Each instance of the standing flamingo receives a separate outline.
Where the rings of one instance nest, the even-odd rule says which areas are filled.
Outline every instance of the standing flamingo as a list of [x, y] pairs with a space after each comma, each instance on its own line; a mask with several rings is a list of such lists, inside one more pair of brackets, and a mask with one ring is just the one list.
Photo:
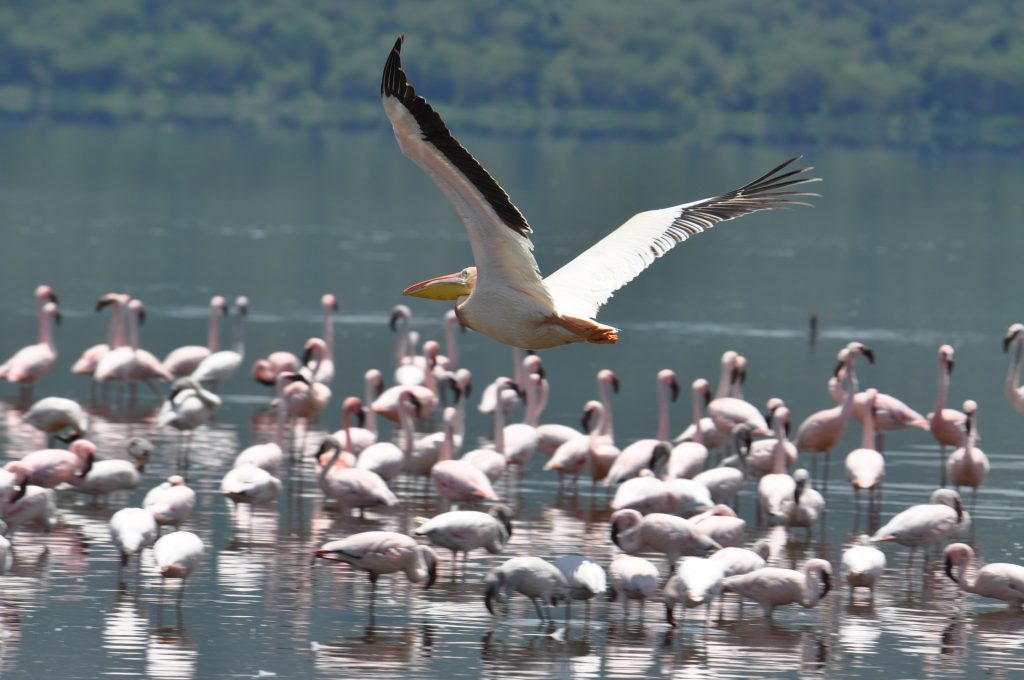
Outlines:
[[610, 517], [612, 541], [625, 552], [632, 554], [644, 552], [659, 552], [665, 555], [671, 570], [679, 558], [684, 555], [706, 556], [722, 547], [691, 522], [680, 517], [662, 513], [652, 513], [645, 516], [633, 509], [623, 509], [615, 512]]
[[[816, 454], [825, 453], [824, 470], [821, 477], [827, 490], [829, 474], [830, 453], [840, 440], [845, 430], [846, 423], [852, 410], [854, 395], [852, 384], [847, 379], [848, 389], [842, 392], [843, 396], [840, 406], [817, 411], [806, 418], [798, 428], [795, 443], [798, 452]], [[847, 376], [845, 365], [848, 360], [848, 350], [844, 347], [840, 352], [840, 365], [837, 371], [838, 375], [830, 377], [830, 381], [840, 385]], [[817, 475], [817, 456], [814, 456], [815, 464], [813, 468]]]
[[61, 316], [56, 303], [51, 301], [38, 305], [41, 299], [52, 300], [57, 298], [48, 286], [41, 286], [36, 290], [38, 326], [38, 342], [22, 348], [0, 366], [0, 379], [5, 379], [9, 382], [21, 385], [23, 396], [28, 396], [36, 382], [46, 373], [56, 360], [57, 350], [53, 335], [53, 324], [61, 322]]
[[974, 446], [977, 438], [975, 424], [977, 405], [973, 400], [966, 400], [963, 405], [963, 409], [966, 416], [966, 426], [967, 438], [964, 446], [956, 450], [950, 455], [947, 465], [949, 480], [955, 486], [958, 494], [961, 486], [968, 486], [972, 488], [970, 512], [974, 513], [978, 486], [982, 484], [989, 470], [990, 465], [987, 457], [982, 450]]
[[825, 500], [819, 492], [812, 487], [810, 475], [806, 469], [801, 468], [795, 471], [793, 475], [795, 486], [792, 499], [784, 499], [781, 507], [783, 523], [788, 527], [802, 527], [806, 529], [807, 539], [810, 540], [814, 523], [825, 512]]
[[443, 414], [445, 437], [439, 460], [431, 469], [431, 476], [442, 498], [446, 500], [498, 500], [498, 497], [485, 473], [471, 463], [461, 459], [453, 460], [455, 408], [447, 407]]
[[776, 410], [773, 419], [773, 424], [775, 428], [776, 440], [772, 455], [773, 463], [771, 473], [765, 475], [760, 478], [757, 489], [758, 501], [758, 519], [763, 511], [770, 517], [782, 517], [782, 505], [787, 499], [791, 499], [796, 489], [796, 483], [793, 477], [787, 473], [788, 461], [786, 445], [786, 434], [789, 416], [789, 410], [785, 407], [781, 407]]
[[961, 499], [958, 493], [951, 489], [937, 489], [932, 493], [928, 504], [919, 504], [903, 510], [875, 532], [870, 540], [874, 543], [892, 541], [910, 548], [907, 564], [908, 570], [912, 563], [914, 554], [918, 547], [923, 547], [925, 551], [924, 567], [927, 568], [928, 548], [941, 543], [947, 539], [962, 535], [970, 524], [970, 516], [963, 511]]
[[820, 559], [809, 559], [801, 571], [771, 567], [766, 567], [745, 574], [728, 577], [724, 581], [724, 591], [735, 592], [741, 596], [756, 601], [763, 609], [765, 618], [771, 619], [775, 608], [787, 604], [799, 604], [805, 608], [813, 608], [831, 589], [832, 568], [828, 561]]
[[618, 554], [609, 566], [609, 599], [613, 601], [621, 595], [623, 599], [624, 614], [628, 616], [629, 600], [641, 600], [641, 612], [648, 599], [653, 599], [658, 589], [659, 573], [656, 566], [644, 558], [627, 554]]
[[1024, 354], [1024, 324], [1014, 323], [1009, 328], [1003, 339], [1003, 349], [1004, 353], [1008, 351], [1011, 344], [1016, 342], [1016, 349], [1006, 377], [1005, 388], [1007, 398], [1012, 407], [1019, 413], [1024, 414], [1024, 388], [1020, 384], [1020, 379], [1022, 360], [1022, 354]]
[[874, 589], [886, 566], [886, 559], [884, 553], [875, 547], [868, 545], [854, 545], [844, 551], [841, 560], [850, 590], [850, 600], [852, 601], [856, 587], [868, 588], [871, 600], [874, 600]]
[[327, 293], [322, 296], [321, 301], [323, 312], [323, 339], [325, 343], [324, 353], [320, 356], [313, 373], [313, 378], [315, 382], [321, 383], [329, 386], [333, 381], [335, 373], [334, 354], [334, 330], [333, 313], [338, 310], [338, 303], [335, 295]]
[[161, 576], [161, 588], [166, 578], [177, 578], [183, 581], [177, 598], [179, 606], [182, 600], [187, 579], [201, 563], [205, 547], [202, 540], [195, 534], [187, 531], [176, 531], [165, 535], [156, 541], [153, 547], [153, 556], [156, 569]]
[[950, 377], [954, 364], [954, 350], [952, 346], [945, 344], [938, 349], [938, 385], [935, 409], [928, 416], [931, 434], [940, 446], [939, 456], [940, 460], [940, 487], [946, 486], [946, 446], [964, 447], [967, 441], [966, 430], [967, 416], [961, 411], [945, 408], [949, 387]]
[[144, 548], [150, 546], [157, 540], [158, 532], [157, 524], [150, 513], [141, 508], [130, 507], [116, 511], [109, 521], [111, 539], [120, 552], [120, 563], [122, 567], [126, 566], [130, 556], [140, 554]]
[[393, 531], [367, 531], [325, 543], [313, 553], [316, 558], [345, 563], [368, 574], [371, 585], [372, 597], [376, 595], [376, 585], [380, 575], [403, 571], [411, 583], [424, 582], [424, 589], [430, 588], [436, 580], [436, 556], [431, 548], [418, 544], [414, 538]]
[[212, 384], [212, 388], [216, 390], [217, 386], [233, 377], [243, 362], [245, 349], [244, 330], [244, 320], [248, 313], [249, 305], [248, 297], [240, 296], [235, 299], [236, 313], [233, 325], [233, 345], [231, 350], [223, 350], [212, 353], [201, 361], [190, 376], [199, 383], [207, 382]]
[[707, 467], [708, 453], [708, 448], [704, 445], [702, 433], [699, 426], [702, 416], [702, 407], [707, 405], [710, 401], [710, 387], [707, 379], [699, 378], [692, 383], [692, 411], [695, 435], [693, 441], [685, 441], [676, 445], [672, 450], [667, 467], [666, 475], [668, 479], [679, 478], [691, 478], [703, 471]]
[[211, 298], [206, 346], [196, 345], [183, 346], [171, 351], [163, 361], [163, 366], [171, 375], [179, 377], [191, 375], [202, 360], [214, 353], [218, 350], [219, 339], [218, 316], [229, 314], [227, 300], [222, 296], [218, 295]]
[[170, 380], [172, 376], [152, 353], [140, 348], [138, 327], [145, 322], [145, 308], [141, 300], [131, 299], [126, 305], [124, 313], [127, 317], [126, 324], [128, 331], [129, 345], [115, 348], [106, 354], [99, 360], [94, 373], [94, 381], [102, 383], [113, 380], [131, 383], [142, 380], [157, 396], [163, 396], [153, 383], [154, 380]]
[[644, 469], [654, 469], [660, 458], [671, 451], [666, 443], [669, 435], [669, 410], [668, 401], [670, 397], [673, 402], [678, 398], [679, 389], [675, 373], [670, 369], [662, 369], [657, 376], [658, 410], [658, 423], [656, 437], [637, 440], [623, 449], [613, 465], [603, 483], [607, 487], [636, 476]]
[[[398, 406], [402, 448], [389, 441], [375, 443], [365, 448], [358, 456], [356, 468], [370, 470], [376, 473], [388, 483], [401, 473], [406, 465], [406, 461], [411, 457], [415, 441], [414, 420], [418, 413], [419, 403], [412, 391], [406, 391], [399, 398]], [[346, 436], [346, 443], [352, 438]]]
[[989, 598], [1006, 601], [1012, 609], [1020, 610], [1024, 603], [1024, 566], [1008, 563], [990, 563], [979, 568], [973, 578], [968, 578], [966, 573], [974, 559], [974, 550], [964, 543], [954, 543], [946, 547], [944, 551], [946, 573], [963, 591]]
[[21, 417], [22, 421], [53, 437], [68, 442], [85, 435], [89, 425], [89, 417], [84, 408], [74, 400], [58, 397], [46, 397], [34, 403]]
[[[398, 503], [398, 499], [380, 476], [369, 470], [345, 466], [337, 468], [336, 464], [342, 455], [342, 444], [331, 437], [326, 437], [315, 455], [317, 462], [317, 481], [321, 491], [344, 509], [357, 508], [362, 512], [368, 507], [382, 506], [389, 507]], [[333, 453], [327, 463], [323, 463], [324, 457], [329, 453]]]
[[164, 482], [150, 490], [143, 499], [143, 508], [152, 514], [158, 525], [169, 525], [178, 528], [192, 516], [196, 502], [196, 492], [186, 484], [184, 478], [179, 475], [172, 475]]
[[449, 511], [435, 516], [419, 525], [413, 533], [419, 536], [425, 536], [432, 544], [447, 548], [452, 551], [452, 561], [453, 573], [456, 558], [459, 551], [463, 552], [464, 560], [468, 558], [468, 552], [481, 548], [494, 555], [500, 554], [512, 535], [511, 509], [501, 504], [493, 506], [486, 512], [467, 510]]
[[875, 447], [875, 431], [876, 413], [875, 404], [878, 392], [872, 388], [866, 391], [869, 417], [864, 420], [861, 447], [850, 452], [847, 456], [845, 462], [846, 476], [853, 488], [857, 510], [859, 514], [860, 502], [860, 490], [867, 489], [870, 493], [869, 505], [874, 508], [876, 501], [876, 496], [885, 477], [885, 458]]
[[[494, 601], [507, 602], [511, 593], [517, 592], [527, 597], [533, 602], [538, 616], [542, 621], [551, 619], [548, 604], [556, 607], [559, 601], [569, 599], [569, 585], [565, 577], [558, 567], [541, 558], [533, 556], [520, 556], [512, 558], [489, 571], [485, 578], [485, 607], [494, 616]], [[540, 603], [544, 604], [543, 610]]]
[[100, 360], [111, 350], [127, 343], [126, 329], [124, 324], [123, 309], [131, 297], [125, 294], [109, 293], [98, 299], [96, 306], [96, 312], [100, 312], [107, 307], [111, 307], [112, 311], [106, 334], [106, 342], [94, 345], [84, 351], [72, 367], [72, 373], [78, 375], [93, 375]]
[[711, 605], [721, 593], [725, 573], [721, 564], [711, 558], [687, 557], [680, 560], [676, 570], [665, 585], [666, 622], [675, 628], [674, 608], [677, 603], [683, 604], [685, 608], [694, 608], [705, 605], [705, 620], [709, 623]]
[[80, 439], [73, 442], [68, 450], [58, 449], [44, 449], [31, 452], [18, 460], [7, 463], [3, 468], [11, 472], [24, 475], [19, 492], [12, 500], [17, 500], [24, 491], [26, 485], [31, 484], [47, 488], [52, 488], [64, 483], [75, 485], [82, 483], [91, 469], [96, 452], [96, 445], [88, 440]]

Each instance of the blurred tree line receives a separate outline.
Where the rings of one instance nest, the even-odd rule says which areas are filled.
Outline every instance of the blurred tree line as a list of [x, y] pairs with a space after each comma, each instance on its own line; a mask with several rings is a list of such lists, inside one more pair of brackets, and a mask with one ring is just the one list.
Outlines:
[[396, 34], [407, 34], [404, 60], [410, 79], [456, 129], [510, 134], [601, 135], [686, 138], [698, 141], [814, 141], [860, 145], [1024, 147], [1024, 4], [1016, 0], [860, 0], [856, 2], [825, 0], [533, 0], [379, 1], [325, 0], [9, 0], [0, 5], [0, 116], [50, 120], [129, 121], [317, 127], [381, 127], [384, 123], [378, 100], [380, 71]]

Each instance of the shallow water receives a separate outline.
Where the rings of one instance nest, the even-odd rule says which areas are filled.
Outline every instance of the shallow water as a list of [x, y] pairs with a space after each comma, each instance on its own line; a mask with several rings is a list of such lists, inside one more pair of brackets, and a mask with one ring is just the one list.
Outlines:
[[[740, 614], [732, 600], [708, 625], [692, 610], [681, 629], [668, 629], [660, 603], [623, 613], [621, 602], [574, 606], [572, 624], [539, 625], [529, 601], [515, 599], [497, 619], [484, 609], [480, 579], [499, 559], [477, 555], [453, 573], [443, 552], [439, 582], [427, 592], [399, 578], [382, 578], [374, 607], [365, 576], [334, 565], [310, 563], [313, 550], [326, 540], [369, 529], [411, 530], [413, 519], [445, 509], [420, 479], [399, 479], [400, 507], [353, 518], [324, 504], [306, 454], [284, 474], [285, 492], [271, 507], [233, 511], [217, 490], [237, 451], [270, 436], [269, 392], [240, 374], [221, 389], [225, 402], [214, 425], [196, 432], [188, 475], [200, 502], [188, 526], [207, 542], [206, 558], [176, 609], [177, 583], [162, 589], [149, 555], [120, 574], [106, 521], [177, 468], [177, 434], [152, 429], [157, 403], [147, 390], [93, 401], [93, 433], [102, 455], [122, 456], [125, 437], [144, 433], [159, 446], [139, 489], [97, 504], [72, 492], [60, 493], [61, 522], [48, 536], [29, 528], [15, 534], [16, 563], [0, 581], [0, 672], [6, 677], [522, 677], [874, 677], [1013, 677], [1024, 671], [1024, 616], [974, 596], [963, 599], [937, 566], [925, 577], [904, 571], [905, 550], [886, 547], [890, 566], [871, 606], [840, 587], [814, 610], [781, 609], [769, 626], [749, 602]], [[374, 365], [390, 372], [392, 338], [386, 317], [404, 285], [469, 264], [463, 233], [446, 201], [399, 153], [390, 134], [327, 138], [60, 128], [0, 128], [0, 314], [4, 321], [0, 355], [8, 355], [35, 335], [31, 288], [44, 281], [56, 287], [67, 322], [57, 331], [60, 358], [35, 393], [90, 400], [90, 385], [67, 370], [80, 351], [102, 338], [106, 320], [90, 311], [98, 295], [124, 289], [148, 304], [142, 344], [160, 357], [175, 346], [203, 341], [210, 294], [248, 294], [247, 361], [277, 348], [299, 351], [305, 338], [320, 333], [319, 295], [330, 290], [340, 297], [333, 402], [304, 438], [307, 454], [338, 424], [342, 396], [362, 393], [361, 374]], [[1017, 447], [1022, 421], [1002, 397], [1007, 357], [999, 351], [1002, 333], [1017, 317], [1016, 255], [1022, 251], [1023, 169], [1016, 158], [809, 150], [808, 159], [824, 179], [815, 207], [746, 217], [682, 245], [612, 300], [600, 318], [624, 330], [618, 347], [569, 347], [542, 353], [553, 391], [544, 420], [576, 424], [599, 367], [615, 368], [624, 386], [613, 402], [619, 443], [654, 434], [656, 370], [671, 366], [684, 386], [700, 375], [715, 380], [721, 351], [734, 348], [749, 357], [748, 400], [783, 396], [797, 419], [831, 404], [824, 388], [838, 348], [853, 338], [873, 345], [879, 365], [861, 367], [861, 386], [878, 386], [926, 413], [934, 402], [936, 347], [950, 341], [958, 351], [950, 405], [974, 397], [992, 473], [979, 495], [974, 543], [985, 561], [1024, 562], [1024, 464]], [[541, 270], [549, 271], [637, 210], [688, 201], [742, 184], [787, 156], [787, 149], [692, 150], [663, 145], [469, 140], [465, 140], [533, 223]], [[607, 495], [582, 483], [578, 493], [563, 491], [536, 456], [525, 470], [500, 482], [499, 491], [516, 510], [515, 532], [506, 555], [585, 553], [606, 564], [616, 551], [607, 534]], [[814, 555], [834, 561], [856, 534], [852, 494], [841, 478], [841, 459], [860, 439], [852, 425], [832, 460], [827, 518], [811, 539], [777, 528], [754, 531], [752, 489], [741, 502], [750, 540], [767, 535], [776, 565], [793, 566]], [[880, 520], [926, 498], [937, 482], [937, 448], [924, 432], [892, 434]], [[481, 336], [462, 336], [461, 363], [473, 370], [477, 387], [511, 370], [511, 352]], [[0, 389], [0, 427], [8, 459], [44, 445], [41, 435], [20, 423], [17, 389]], [[441, 306], [414, 300], [415, 326], [425, 337], [441, 337]], [[673, 433], [689, 421], [688, 390], [672, 409]], [[470, 442], [490, 431], [486, 418], [471, 410]], [[806, 341], [810, 313], [821, 318], [817, 345]]]

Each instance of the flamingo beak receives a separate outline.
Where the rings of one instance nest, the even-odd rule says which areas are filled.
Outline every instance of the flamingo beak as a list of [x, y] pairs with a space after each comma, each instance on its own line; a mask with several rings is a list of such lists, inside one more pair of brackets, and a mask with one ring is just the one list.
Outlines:
[[620, 390], [620, 383], [618, 377], [613, 374], [611, 382], [612, 389], [614, 393], [618, 394]]
[[437, 576], [437, 566], [435, 561], [428, 558], [428, 577], [426, 581], [424, 586], [424, 590], [428, 589], [435, 583]]
[[670, 385], [671, 393], [671, 401], [673, 402], [677, 401], [680, 392], [678, 383], [673, 379]]
[[951, 558], [947, 557], [945, 560], [945, 572], [950, 579], [956, 583], [957, 581], [953, 574], [953, 562]]
[[461, 272], [446, 275], [426, 280], [408, 287], [403, 291], [403, 295], [427, 299], [447, 301], [455, 300], [461, 297], [468, 296], [472, 293], [472, 289], [467, 283]]
[[828, 573], [823, 571], [822, 576], [823, 585], [824, 587], [819, 597], [820, 598], [824, 598], [831, 589], [831, 579]]
[[618, 542], [618, 535], [619, 531], [617, 525], [613, 523], [611, 527], [611, 539], [613, 543], [617, 546], [621, 548], [620, 544]]
[[489, 584], [485, 593], [485, 604], [488, 611], [491, 615], [496, 615], [494, 610], [493, 603], [497, 595], [497, 588], [496, 584]]
[[1003, 341], [1003, 349], [1004, 353], [1008, 351], [1010, 345], [1015, 338], [1019, 335], [1019, 331], [1014, 331], [1004, 336]]
[[673, 608], [671, 604], [666, 603], [666, 621], [671, 627], [676, 628], [676, 622], [674, 616]]
[[872, 349], [864, 346], [862, 351], [864, 355], [868, 360], [870, 364], [875, 364], [875, 357]]
[[362, 428], [365, 426], [366, 414], [365, 408], [361, 407], [358, 411], [356, 415], [357, 419], [358, 427]]

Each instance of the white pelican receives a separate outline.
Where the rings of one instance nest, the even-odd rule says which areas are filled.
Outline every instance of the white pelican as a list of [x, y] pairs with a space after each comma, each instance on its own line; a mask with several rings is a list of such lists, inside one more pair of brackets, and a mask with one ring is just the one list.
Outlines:
[[400, 52], [404, 38], [399, 36], [384, 67], [381, 86], [382, 105], [391, 122], [401, 151], [430, 177], [452, 203], [468, 232], [475, 264], [455, 274], [430, 279], [406, 288], [404, 294], [432, 299], [460, 300], [455, 309], [460, 323], [512, 347], [537, 350], [579, 342], [604, 344], [618, 341], [618, 329], [593, 321], [599, 308], [617, 291], [677, 244], [721, 222], [753, 212], [803, 203], [795, 198], [812, 194], [783, 189], [814, 180], [800, 176], [811, 168], [785, 169], [798, 158], [789, 160], [745, 186], [718, 196], [674, 207], [640, 213], [546, 279], [541, 278], [529, 238], [532, 229], [504, 190], [451, 134], [440, 117], [410, 85], [401, 67]]

